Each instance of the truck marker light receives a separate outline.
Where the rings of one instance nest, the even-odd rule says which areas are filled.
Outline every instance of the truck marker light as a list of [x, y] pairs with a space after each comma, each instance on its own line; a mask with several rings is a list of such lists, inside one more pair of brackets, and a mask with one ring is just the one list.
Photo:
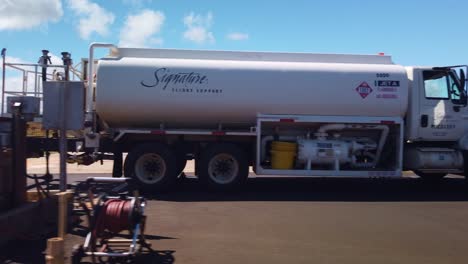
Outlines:
[[282, 122], [289, 123], [294, 123], [295, 121], [295, 119], [281, 119], [278, 121]]
[[226, 135], [226, 132], [222, 131], [212, 131], [212, 135], [217, 136], [222, 136]]
[[379, 122], [382, 124], [396, 124], [394, 123], [396, 122], [387, 120], [383, 120]]
[[150, 132], [152, 133], [150, 134], [160, 135], [164, 135], [167, 133], [163, 130], [154, 130]]

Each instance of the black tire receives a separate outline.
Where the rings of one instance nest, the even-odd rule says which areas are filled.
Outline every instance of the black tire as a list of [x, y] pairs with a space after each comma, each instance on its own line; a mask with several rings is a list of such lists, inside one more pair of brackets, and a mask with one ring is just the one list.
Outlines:
[[463, 151], [464, 167], [464, 172], [463, 174], [465, 178], [465, 180], [468, 184], [468, 151]]
[[249, 170], [247, 155], [239, 148], [233, 144], [223, 143], [214, 143], [202, 151], [199, 163], [199, 178], [202, 184], [212, 190], [219, 191], [226, 191], [235, 190], [244, 183], [248, 176]]
[[177, 184], [178, 184], [183, 181], [186, 180], [186, 176], [184, 172], [183, 172], [185, 168], [187, 163], [187, 160], [184, 152], [182, 155], [179, 155], [178, 153], [176, 163], [177, 163], [176, 168], [177, 166], [176, 173], [177, 177], [176, 178]]
[[413, 172], [422, 179], [428, 181], [439, 181], [447, 175], [446, 173], [427, 173], [416, 170]]
[[176, 155], [176, 175], [179, 177], [182, 173], [186, 166], [187, 162], [187, 158], [185, 152], [182, 150], [184, 149], [178, 148], [176, 146], [176, 151], [175, 149]]
[[158, 190], [160, 191], [165, 190], [172, 186], [178, 174], [176, 168], [177, 168], [176, 155], [167, 145], [159, 143], [153, 143], [149, 144], [142, 144], [137, 146], [130, 152], [128, 154], [125, 161], [124, 168], [125, 177], [129, 177], [135, 179], [138, 184], [145, 190]]

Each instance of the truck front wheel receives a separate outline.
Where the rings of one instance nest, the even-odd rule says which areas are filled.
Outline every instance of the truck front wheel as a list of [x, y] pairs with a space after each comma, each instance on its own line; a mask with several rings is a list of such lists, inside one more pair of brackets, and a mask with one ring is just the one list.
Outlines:
[[135, 179], [141, 187], [147, 190], [163, 190], [169, 188], [175, 181], [177, 174], [177, 170], [176, 155], [167, 145], [157, 143], [159, 144], [143, 144], [136, 147], [127, 155], [124, 166], [125, 177], [129, 177]]
[[463, 151], [464, 165], [464, 172], [463, 174], [467, 183], [468, 183], [468, 151], [464, 150], [466, 151]]
[[213, 190], [224, 191], [236, 189], [238, 187], [245, 181], [248, 176], [248, 161], [244, 152], [235, 145], [226, 143], [215, 143], [203, 151], [199, 161], [199, 178], [202, 183]]

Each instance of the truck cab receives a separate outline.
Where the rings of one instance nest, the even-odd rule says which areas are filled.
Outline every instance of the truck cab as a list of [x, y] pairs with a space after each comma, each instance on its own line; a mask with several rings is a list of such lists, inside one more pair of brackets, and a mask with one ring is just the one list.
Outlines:
[[408, 110], [405, 122], [406, 127], [405, 136], [406, 145], [404, 163], [406, 168], [414, 170], [418, 174], [436, 174], [442, 175], [442, 171], [447, 172], [462, 172], [464, 151], [468, 150], [468, 145], [464, 142], [468, 135], [468, 112], [464, 70], [461, 65], [456, 67], [406, 67], [409, 83], [409, 93]]

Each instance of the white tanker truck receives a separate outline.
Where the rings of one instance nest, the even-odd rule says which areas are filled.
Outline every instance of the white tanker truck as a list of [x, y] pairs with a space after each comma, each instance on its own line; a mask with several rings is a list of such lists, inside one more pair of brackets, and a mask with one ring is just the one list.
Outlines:
[[406, 67], [394, 64], [388, 55], [344, 55], [285, 53], [210, 51], [121, 48], [107, 44], [92, 44], [88, 61], [94, 61], [94, 48], [109, 48], [110, 54], [94, 63], [89, 63], [87, 85], [86, 95], [84, 142], [89, 156], [104, 152], [115, 152], [114, 176], [121, 175], [121, 152], [128, 152], [123, 168], [125, 176], [134, 178], [147, 189], [161, 189], [171, 186], [184, 169], [187, 159], [195, 159], [195, 173], [201, 182], [213, 188], [223, 190], [239, 187], [248, 176], [250, 166], [257, 175], [279, 175], [333, 177], [401, 177], [404, 170], [411, 170], [423, 178], [438, 179], [450, 173], [462, 175], [468, 171], [468, 113], [464, 71], [467, 66], [439, 67]]

